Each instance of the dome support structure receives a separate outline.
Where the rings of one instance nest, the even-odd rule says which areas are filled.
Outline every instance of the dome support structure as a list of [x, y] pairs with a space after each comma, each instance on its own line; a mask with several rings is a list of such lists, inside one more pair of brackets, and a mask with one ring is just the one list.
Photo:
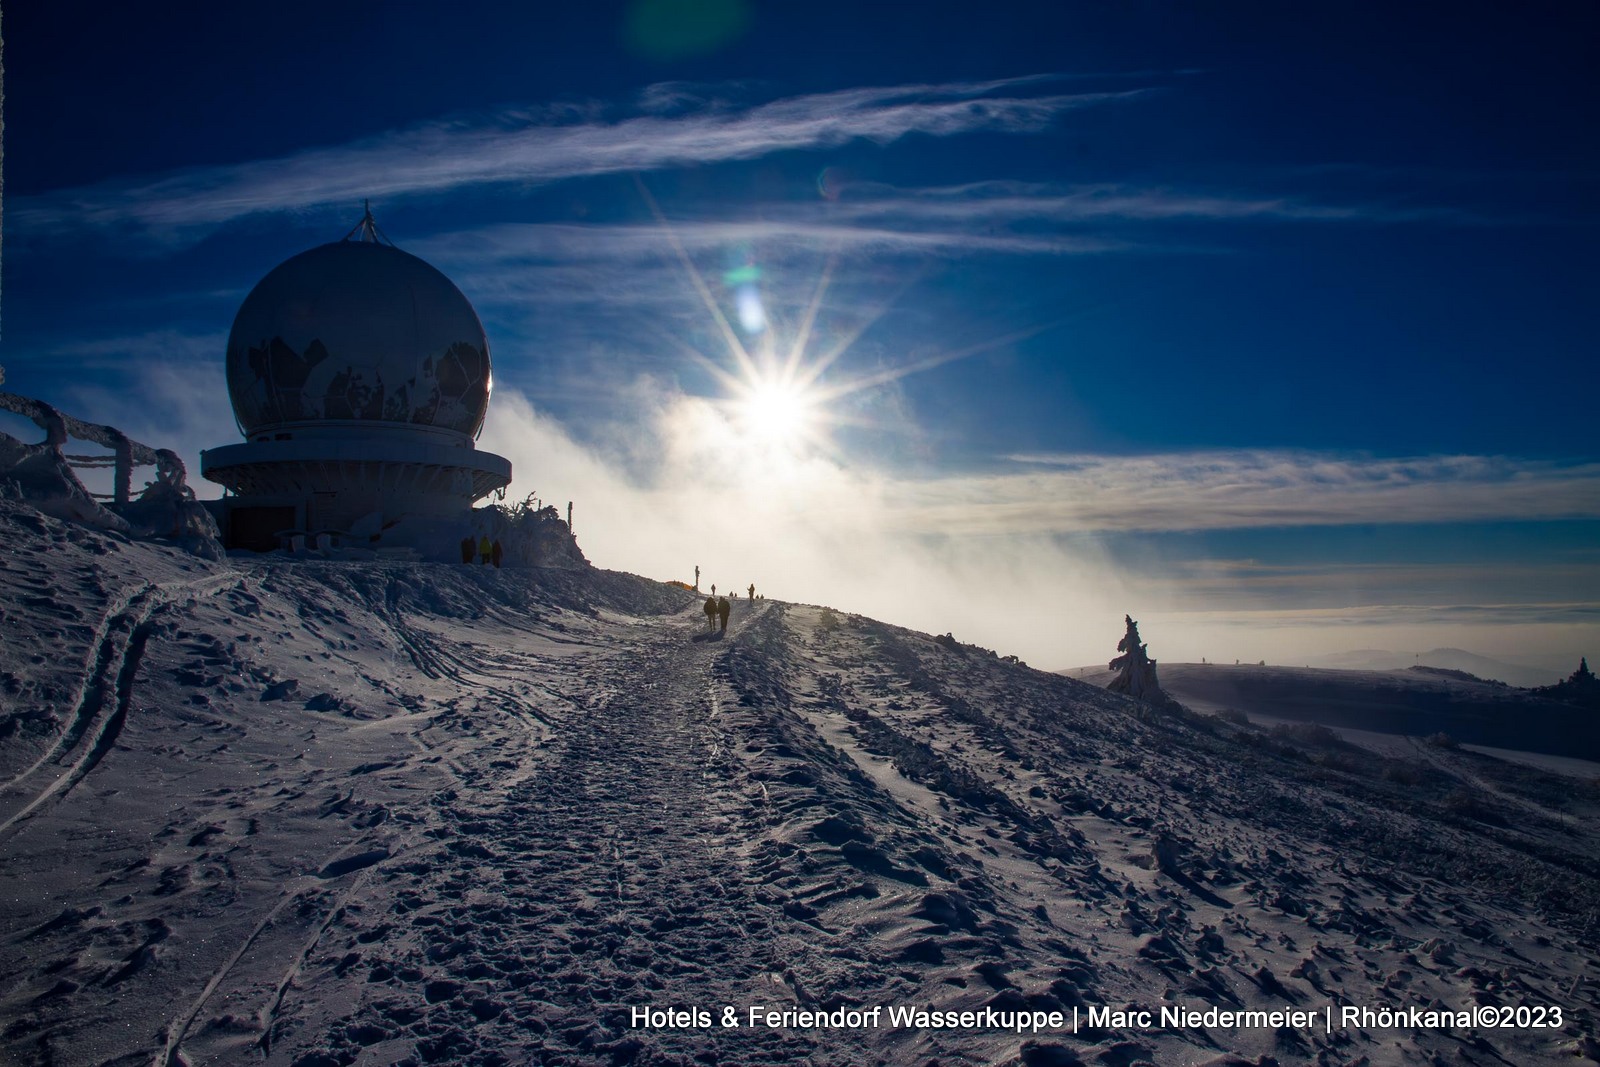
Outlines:
[[380, 243], [397, 248], [393, 241], [384, 234], [378, 226], [370, 209], [370, 200], [363, 199], [364, 216], [345, 237], [345, 241], [354, 240], [365, 243]]

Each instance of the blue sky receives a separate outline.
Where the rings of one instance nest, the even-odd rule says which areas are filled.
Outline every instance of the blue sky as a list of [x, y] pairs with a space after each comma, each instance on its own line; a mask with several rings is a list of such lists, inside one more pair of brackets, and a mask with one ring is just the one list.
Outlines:
[[[447, 272], [474, 302], [492, 340], [497, 393], [483, 441], [517, 463], [515, 492], [575, 500], [579, 538], [595, 562], [665, 578], [707, 572], [978, 641], [1049, 667], [1098, 660], [1133, 611], [1158, 657], [1300, 660], [1349, 648], [1461, 646], [1522, 660], [1592, 653], [1600, 600], [1600, 450], [1593, 413], [1600, 106], [1592, 58], [1600, 17], [1590, 3], [1503, 5], [1059, 4], [784, 5], [723, 0], [641, 0], [609, 5], [170, 5], [155, 13], [68, 2], [7, 11], [2, 360], [10, 387], [194, 456], [237, 438], [222, 390], [222, 344], [242, 296], [282, 258], [348, 232], [367, 197], [389, 237]], [[746, 417], [753, 378], [780, 378], [804, 409], [782, 436]]]

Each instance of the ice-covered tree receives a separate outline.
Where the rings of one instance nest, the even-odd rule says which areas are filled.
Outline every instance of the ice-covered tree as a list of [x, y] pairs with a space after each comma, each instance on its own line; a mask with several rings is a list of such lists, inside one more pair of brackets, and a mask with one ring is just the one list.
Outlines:
[[1586, 657], [1581, 657], [1579, 667], [1567, 678], [1553, 685], [1535, 688], [1533, 692], [1539, 696], [1600, 711], [1600, 678], [1595, 675], [1588, 666]]
[[1149, 658], [1146, 645], [1141, 642], [1137, 623], [1129, 616], [1125, 616], [1126, 632], [1117, 647], [1121, 654], [1110, 662], [1109, 668], [1120, 673], [1107, 687], [1110, 691], [1124, 694], [1148, 704], [1165, 707], [1176, 703], [1160, 688], [1156, 661]]
[[1588, 667], [1586, 657], [1581, 657], [1579, 667], [1557, 687], [1567, 696], [1585, 698], [1591, 704], [1600, 699], [1600, 680]]

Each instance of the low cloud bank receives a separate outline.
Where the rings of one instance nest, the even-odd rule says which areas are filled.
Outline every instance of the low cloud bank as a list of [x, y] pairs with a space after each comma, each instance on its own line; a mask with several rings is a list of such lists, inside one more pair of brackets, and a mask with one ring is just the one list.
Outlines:
[[[513, 459], [518, 495], [536, 487], [541, 498], [562, 508], [574, 498], [574, 530], [588, 557], [600, 566], [692, 582], [698, 564], [702, 589], [745, 590], [750, 583], [772, 598], [823, 604], [984, 645], [1043, 666], [1068, 662], [1071, 648], [1097, 648], [1115, 634], [1123, 607], [1137, 598], [1093, 548], [1067, 549], [1044, 536], [981, 538], [944, 536], [938, 529], [911, 530], [894, 519], [894, 484], [879, 474], [849, 469], [823, 456], [800, 457], [746, 440], [733, 416], [714, 403], [690, 397], [634, 398], [640, 406], [634, 428], [609, 454], [585, 447], [518, 393], [500, 390], [480, 444]], [[653, 464], [645, 477], [633, 474], [639, 450], [654, 448]]]
[[1459, 457], [1392, 461], [1259, 452], [1157, 457], [1048, 457], [1041, 471], [916, 481], [752, 441], [723, 404], [643, 387], [620, 399], [633, 418], [585, 445], [517, 392], [499, 390], [481, 444], [514, 460], [518, 495], [531, 491], [561, 508], [572, 498], [576, 536], [596, 565], [689, 582], [700, 565], [702, 588], [743, 590], [751, 583], [773, 598], [823, 604], [1013, 653], [1045, 669], [1110, 659], [1125, 611], [1146, 620], [1153, 654], [1171, 660], [1245, 658], [1288, 662], [1353, 647], [1428, 648], [1449, 645], [1504, 652], [1577, 648], [1600, 633], [1594, 604], [1515, 602], [1514, 590], [1495, 588], [1496, 602], [1479, 605], [1449, 599], [1464, 581], [1460, 565], [1446, 567], [1432, 590], [1426, 573], [1411, 573], [1407, 604], [1366, 603], [1383, 589], [1351, 588], [1348, 609], [1320, 596], [1314, 610], [1297, 598], [1305, 587], [1243, 572], [1232, 574], [1233, 593], [1207, 608], [1194, 602], [1193, 561], [1112, 559], [1107, 540], [1133, 530], [1373, 521], [1402, 522], [1496, 517], [1503, 506], [1538, 507], [1545, 514], [1584, 510], [1582, 485], [1596, 476], [1587, 468], [1522, 466], [1501, 458]]

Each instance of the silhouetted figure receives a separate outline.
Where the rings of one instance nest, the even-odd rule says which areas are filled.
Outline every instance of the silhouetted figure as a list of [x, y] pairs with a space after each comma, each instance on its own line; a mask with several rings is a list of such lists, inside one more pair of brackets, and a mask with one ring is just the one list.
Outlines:
[[697, 593], [699, 585], [700, 569], [697, 564], [694, 569], [695, 573], [694, 589]]
[[486, 565], [490, 563], [492, 552], [492, 545], [490, 539], [485, 535], [480, 539], [478, 547], [481, 564]]
[[715, 630], [719, 610], [716, 598], [713, 596], [708, 596], [704, 604], [703, 610], [707, 618], [708, 626], [708, 630]]
[[752, 582], [748, 588], [748, 598], [753, 601], [756, 598], [755, 587]]
[[473, 538], [469, 535], [462, 540], [460, 544], [461, 558], [462, 563], [467, 564], [472, 563], [475, 553], [475, 543]]
[[503, 557], [503, 549], [500, 541], [497, 539], [492, 542], [491, 549], [491, 559], [493, 566], [497, 569], [501, 568]]
[[716, 586], [714, 582], [710, 587], [710, 591], [713, 596], [716, 592]]
[[717, 609], [720, 620], [720, 631], [725, 633], [731, 610], [731, 606], [726, 596], [718, 599]]

